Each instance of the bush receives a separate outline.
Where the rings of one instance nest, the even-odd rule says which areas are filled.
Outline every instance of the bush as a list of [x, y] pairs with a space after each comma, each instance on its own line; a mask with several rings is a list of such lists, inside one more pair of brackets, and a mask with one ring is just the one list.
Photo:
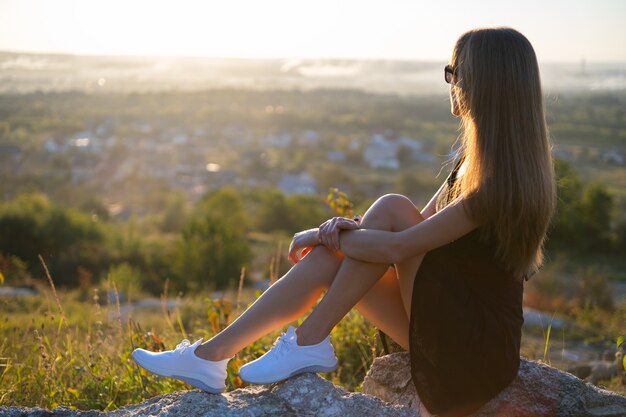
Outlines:
[[115, 283], [117, 290], [122, 294], [128, 295], [129, 294], [136, 294], [142, 291], [142, 283], [141, 274], [138, 270], [127, 263], [123, 263], [112, 266], [110, 270], [109, 269], [108, 279]]
[[100, 268], [101, 257], [94, 258], [84, 257], [104, 242], [104, 231], [100, 224], [89, 215], [76, 210], [53, 204], [43, 194], [27, 194], [0, 205], [0, 251], [17, 257], [24, 261], [33, 275], [41, 275], [41, 265], [38, 258], [40, 254], [45, 258], [52, 273], [57, 276], [60, 285], [76, 285], [78, 281], [77, 267], [83, 266], [93, 270]]
[[224, 189], [210, 193], [183, 227], [181, 240], [177, 244], [173, 270], [178, 279], [174, 282], [174, 286], [187, 290], [195, 291], [201, 289], [213, 289], [226, 287], [238, 279], [242, 267], [250, 261], [251, 251], [246, 235], [247, 224], [242, 201], [238, 193], [231, 189]]
[[557, 159], [555, 164], [557, 179], [557, 208], [550, 228], [548, 246], [557, 246], [578, 251], [604, 251], [611, 250], [614, 244], [613, 233], [611, 226], [615, 203], [613, 195], [608, 191], [604, 185], [598, 183], [586, 184], [581, 182], [573, 168], [566, 162]]

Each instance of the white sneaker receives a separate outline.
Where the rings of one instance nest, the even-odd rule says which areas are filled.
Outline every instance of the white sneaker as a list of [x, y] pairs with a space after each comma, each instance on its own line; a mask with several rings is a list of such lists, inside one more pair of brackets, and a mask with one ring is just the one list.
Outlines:
[[174, 350], [159, 352], [153, 352], [138, 348], [133, 351], [131, 355], [134, 361], [143, 368], [155, 374], [181, 380], [199, 389], [212, 393], [222, 393], [226, 387], [225, 382], [227, 375], [227, 364], [232, 357], [219, 361], [211, 361], [203, 359], [195, 355], [195, 349], [202, 343], [202, 338], [192, 344], [186, 339], [176, 346]]
[[337, 367], [338, 361], [334, 353], [334, 349], [330, 342], [330, 334], [321, 342], [315, 345], [301, 346], [297, 344], [297, 335], [293, 326], [289, 326], [288, 330], [276, 339], [272, 348], [262, 356], [242, 366], [239, 371], [240, 378], [246, 382], [256, 384], [268, 384], [287, 379], [294, 375], [306, 372], [333, 372]]

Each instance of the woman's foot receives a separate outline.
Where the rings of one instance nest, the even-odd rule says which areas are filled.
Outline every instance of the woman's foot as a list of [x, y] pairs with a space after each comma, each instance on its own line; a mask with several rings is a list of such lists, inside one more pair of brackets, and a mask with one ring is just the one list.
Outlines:
[[222, 393], [226, 387], [225, 382], [227, 375], [227, 364], [231, 357], [218, 361], [212, 361], [200, 358], [195, 353], [195, 349], [201, 344], [202, 338], [191, 344], [186, 338], [172, 350], [160, 352], [153, 352], [138, 348], [133, 351], [131, 355], [134, 361], [143, 368], [155, 374], [181, 380], [195, 387], [210, 393]]
[[319, 344], [303, 346], [297, 344], [297, 335], [293, 326], [289, 326], [288, 330], [276, 339], [272, 348], [259, 358], [242, 366], [239, 371], [239, 375], [243, 381], [255, 384], [268, 384], [284, 380], [294, 375], [306, 372], [333, 372], [337, 367], [338, 361], [334, 353], [334, 349], [330, 342], [330, 334]]

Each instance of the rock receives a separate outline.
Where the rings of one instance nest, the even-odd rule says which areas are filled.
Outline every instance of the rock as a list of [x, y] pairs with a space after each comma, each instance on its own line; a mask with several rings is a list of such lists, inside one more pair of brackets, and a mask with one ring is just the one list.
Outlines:
[[607, 380], [611, 379], [619, 374], [621, 363], [619, 365], [613, 362], [599, 361], [593, 361], [589, 363], [591, 369], [590, 374], [586, 379], [589, 383], [596, 384], [600, 381]]
[[221, 394], [208, 394], [197, 390], [176, 392], [155, 397], [136, 405], [126, 406], [112, 412], [86, 411], [79, 411], [60, 406], [52, 411], [39, 408], [0, 407], [0, 417], [102, 417], [147, 416], [188, 417], [192, 416], [217, 417], [268, 417], [272, 416], [291, 417], [309, 416], [324, 417], [340, 416], [345, 417], [416, 417], [415, 412], [408, 408], [387, 403], [376, 397], [360, 393], [352, 393], [347, 391], [314, 373], [305, 373], [292, 377], [286, 381], [269, 385], [253, 385]]
[[624, 379], [626, 376], [624, 370], [623, 361], [624, 349], [626, 349], [626, 343], [616, 351], [612, 350], [605, 350], [601, 356], [602, 360], [594, 360], [572, 365], [567, 368], [567, 372], [571, 373], [579, 378], [596, 385], [599, 381], [609, 380], [621, 374]]
[[362, 392], [375, 396], [387, 402], [400, 405], [411, 408], [419, 411], [420, 401], [413, 383], [410, 371], [410, 358], [408, 352], [399, 352], [386, 355], [376, 358], [367, 373], [364, 380], [362, 388]]
[[[497, 396], [477, 412], [474, 417], [498, 416], [517, 417], [543, 416], [566, 417], [592, 416], [597, 417], [626, 417], [626, 397], [601, 389], [583, 381], [573, 375], [556, 369], [544, 364], [522, 358], [518, 375], [514, 381]], [[417, 413], [421, 404], [410, 376], [410, 357], [408, 352], [399, 352], [376, 358], [364, 380], [362, 392], [375, 396], [390, 403], [411, 408]]]
[[[79, 411], [60, 406], [52, 411], [39, 408], [0, 407], [0, 417], [98, 417], [153, 416], [184, 417], [192, 416], [257, 417], [271, 416], [362, 417], [424, 417], [428, 415], [418, 397], [410, 375], [410, 358], [408, 352], [399, 352], [376, 358], [365, 378], [362, 393], [351, 393], [314, 373], [307, 373], [295, 376], [286, 381], [268, 385], [253, 385], [217, 395], [204, 393], [198, 390], [176, 392], [155, 397], [139, 404], [127, 406], [108, 413], [96, 411]], [[498, 416], [517, 417], [543, 416], [560, 417], [588, 416], [611, 417], [626, 416], [626, 397], [596, 387], [583, 381], [572, 375], [543, 364], [522, 358], [518, 375], [511, 385], [476, 413], [474, 417]]]
[[567, 368], [567, 372], [568, 372], [579, 378], [583, 380], [590, 376], [592, 371], [592, 369], [591, 365], [587, 364], [576, 364], [578, 365], [573, 365]]

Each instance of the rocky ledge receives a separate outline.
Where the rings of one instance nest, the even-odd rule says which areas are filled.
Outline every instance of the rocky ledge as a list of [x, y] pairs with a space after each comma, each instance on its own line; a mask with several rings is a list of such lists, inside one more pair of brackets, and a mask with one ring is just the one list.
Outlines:
[[[249, 386], [218, 395], [195, 391], [184, 391], [158, 396], [136, 405], [127, 406], [108, 413], [96, 411], [79, 411], [61, 407], [51, 411], [38, 408], [0, 407], [0, 416], [15, 417], [53, 417], [181, 416], [247, 416], [251, 417], [272, 416], [410, 417], [423, 417], [427, 415], [420, 402], [411, 379], [409, 356], [405, 351], [376, 358], [365, 378], [362, 393], [348, 392], [316, 374], [309, 373], [301, 374], [283, 382], [267, 385]], [[475, 417], [496, 416], [519, 417], [542, 416], [577, 417], [582, 416], [611, 417], [626, 416], [626, 397], [596, 387], [572, 375], [540, 363], [522, 359], [519, 375], [514, 382], [478, 412]]]
[[59, 407], [52, 411], [42, 409], [14, 407], [8, 408], [0, 407], [0, 417], [94, 417], [151, 416], [188, 417], [202, 416], [207, 417], [266, 417], [283, 416], [287, 417], [312, 416], [322, 416], [396, 417], [414, 417], [415, 413], [410, 408], [389, 404], [376, 397], [364, 394], [348, 392], [316, 374], [306, 373], [291, 378], [286, 381], [269, 385], [253, 385], [221, 394], [208, 394], [198, 390], [177, 392], [155, 397], [136, 405], [127, 406], [108, 413], [93, 411], [77, 411], [63, 407]]
[[[474, 417], [500, 416], [515, 417], [547, 416], [556, 417], [580, 417], [584, 416], [603, 417], [626, 417], [626, 398], [613, 392], [601, 389], [570, 374], [541, 363], [522, 358], [518, 375], [514, 381], [496, 397], [477, 412]], [[377, 358], [374, 362], [365, 378], [362, 391], [391, 403], [408, 407], [415, 410], [416, 415], [420, 416], [421, 405], [411, 378], [409, 356], [408, 352], [399, 352]]]

